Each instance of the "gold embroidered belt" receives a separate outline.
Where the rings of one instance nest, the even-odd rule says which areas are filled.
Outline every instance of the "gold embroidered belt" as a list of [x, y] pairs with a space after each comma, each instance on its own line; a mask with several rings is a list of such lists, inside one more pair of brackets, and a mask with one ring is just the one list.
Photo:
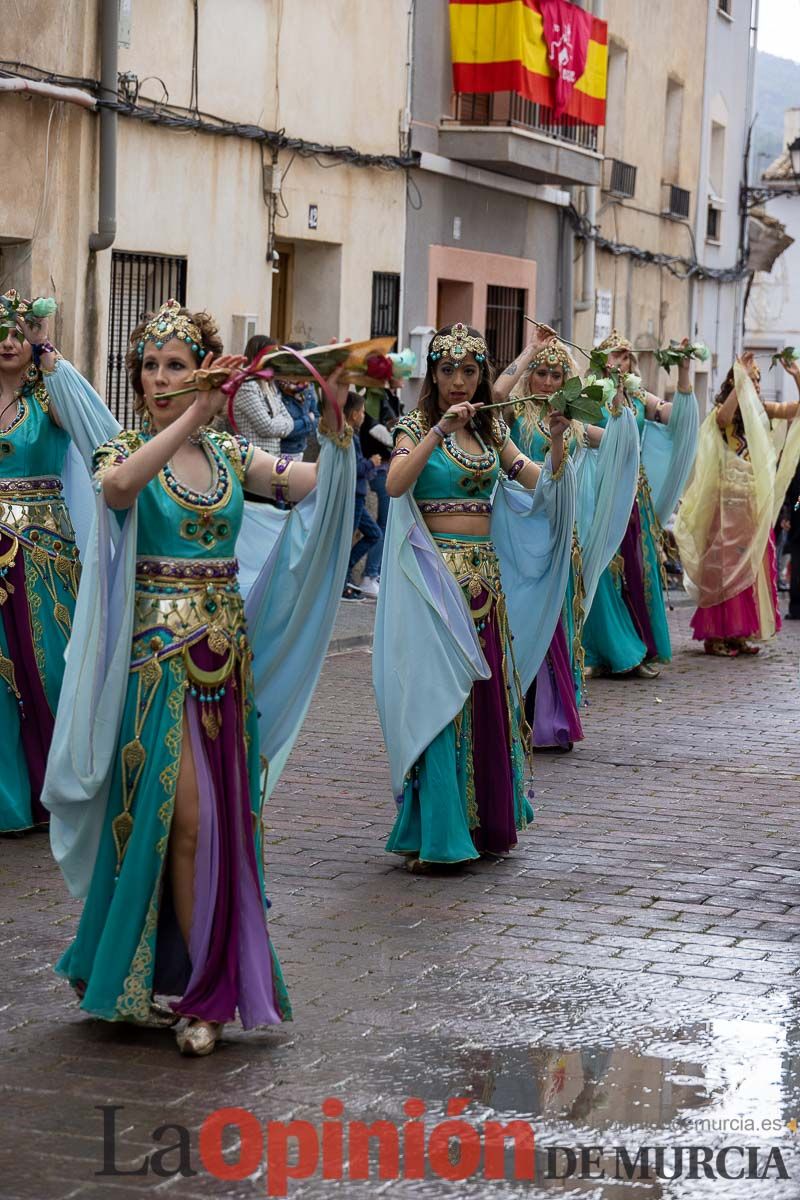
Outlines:
[[166, 559], [138, 558], [136, 568], [133, 662], [135, 667], [154, 657], [165, 659], [206, 636], [211, 650], [221, 654], [233, 652], [243, 639], [245, 627], [244, 606], [237, 579], [238, 564], [236, 559]]
[[475, 620], [486, 614], [494, 601], [502, 596], [502, 588], [499, 563], [493, 543], [488, 539], [478, 538], [470, 540], [433, 533], [432, 535], [448, 569], [470, 598], [474, 599], [484, 593], [488, 594], [486, 603], [479, 611], [472, 609], [471, 614]]
[[11, 539], [11, 546], [4, 549], [0, 566], [8, 567], [14, 560], [19, 544], [32, 553], [38, 566], [43, 568], [48, 559], [54, 561], [57, 570], [67, 583], [76, 587], [79, 553], [75, 543], [75, 535], [69, 514], [63, 499], [61, 480], [57, 477], [13, 477], [0, 479], [0, 533]]

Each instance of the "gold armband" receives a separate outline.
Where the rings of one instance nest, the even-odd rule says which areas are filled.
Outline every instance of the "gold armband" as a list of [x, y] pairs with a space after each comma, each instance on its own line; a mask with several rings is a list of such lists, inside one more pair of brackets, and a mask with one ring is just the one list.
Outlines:
[[284, 454], [277, 457], [273, 464], [270, 485], [275, 500], [284, 503], [289, 503], [289, 476], [295, 461], [289, 456]]
[[524, 468], [529, 464], [530, 460], [523, 455], [519, 455], [513, 462], [507, 473], [507, 477], [509, 481], [514, 481]]

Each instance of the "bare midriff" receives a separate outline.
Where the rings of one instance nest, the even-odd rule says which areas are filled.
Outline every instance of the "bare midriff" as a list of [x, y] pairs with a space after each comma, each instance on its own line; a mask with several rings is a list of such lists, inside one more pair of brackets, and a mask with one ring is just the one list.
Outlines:
[[454, 535], [462, 534], [486, 537], [490, 537], [490, 517], [483, 514], [430, 514], [422, 516], [429, 530], [433, 533], [444, 533]]

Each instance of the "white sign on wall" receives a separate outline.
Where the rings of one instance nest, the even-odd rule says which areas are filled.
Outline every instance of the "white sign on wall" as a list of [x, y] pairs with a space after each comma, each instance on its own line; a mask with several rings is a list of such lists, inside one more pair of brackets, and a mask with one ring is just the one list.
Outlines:
[[596, 345], [603, 341], [611, 332], [612, 328], [613, 308], [613, 298], [611, 290], [596, 290], [596, 296], [594, 334], [594, 344]]
[[125, 48], [129, 48], [131, 43], [131, 10], [132, 0], [119, 0], [119, 15], [118, 38], [118, 45]]

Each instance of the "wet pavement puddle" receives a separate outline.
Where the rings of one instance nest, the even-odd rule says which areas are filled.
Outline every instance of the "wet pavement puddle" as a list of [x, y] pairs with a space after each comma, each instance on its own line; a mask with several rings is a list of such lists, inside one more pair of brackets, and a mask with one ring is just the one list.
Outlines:
[[[391, 1121], [402, 1133], [410, 1117], [403, 1105], [410, 1096], [420, 1101], [429, 1145], [424, 1179], [333, 1185], [298, 1184], [294, 1195], [311, 1198], [336, 1191], [421, 1197], [579, 1196], [584, 1200], [626, 1200], [705, 1197], [768, 1200], [800, 1198], [800, 1027], [745, 1020], [713, 1020], [638, 1039], [637, 1046], [615, 1045], [611, 1038], [592, 1045], [551, 1046], [546, 1040], [494, 1046], [422, 1036], [395, 1053], [377, 1044], [355, 1088], [351, 1083], [338, 1094], [346, 1101], [342, 1122]], [[465, 1120], [480, 1138], [483, 1152], [480, 1169], [464, 1180], [442, 1179], [431, 1167], [431, 1132], [455, 1129]], [[507, 1139], [501, 1178], [485, 1178], [489, 1132], [492, 1123], [524, 1123], [533, 1130], [536, 1178], [515, 1178], [514, 1140]], [[460, 1162], [458, 1132], [450, 1143], [449, 1161]]]

